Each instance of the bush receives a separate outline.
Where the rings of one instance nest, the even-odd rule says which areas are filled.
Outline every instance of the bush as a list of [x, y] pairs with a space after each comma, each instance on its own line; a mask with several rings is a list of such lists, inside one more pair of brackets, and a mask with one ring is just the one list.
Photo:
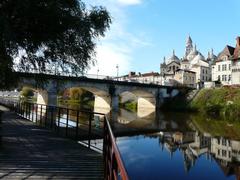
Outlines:
[[134, 112], [138, 111], [137, 110], [137, 102], [132, 101], [128, 101], [122, 104], [120, 104], [120, 107], [124, 108], [124, 109]]
[[25, 98], [28, 98], [34, 96], [34, 93], [32, 89], [28, 87], [23, 87], [23, 88], [20, 94], [22, 96]]

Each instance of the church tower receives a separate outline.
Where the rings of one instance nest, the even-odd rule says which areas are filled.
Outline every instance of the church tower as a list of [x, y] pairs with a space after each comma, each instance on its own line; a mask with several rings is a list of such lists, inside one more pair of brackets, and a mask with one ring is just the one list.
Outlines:
[[190, 36], [191, 35], [189, 35], [186, 42], [185, 56], [185, 59], [188, 55], [193, 49], [192, 40]]

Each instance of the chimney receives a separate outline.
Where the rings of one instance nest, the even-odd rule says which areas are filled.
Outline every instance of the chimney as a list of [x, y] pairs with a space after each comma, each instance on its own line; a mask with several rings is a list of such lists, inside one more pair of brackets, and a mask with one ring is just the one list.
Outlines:
[[235, 43], [237, 43], [236, 46], [236, 47], [240, 47], [240, 38], [239, 35], [236, 39], [237, 42]]

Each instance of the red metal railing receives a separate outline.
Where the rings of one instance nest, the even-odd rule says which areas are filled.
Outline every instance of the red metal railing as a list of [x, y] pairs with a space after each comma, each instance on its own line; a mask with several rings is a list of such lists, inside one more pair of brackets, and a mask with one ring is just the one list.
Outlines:
[[104, 176], [106, 180], [119, 180], [117, 179], [127, 180], [129, 179], [128, 176], [127, 172], [125, 168], [119, 152], [118, 148], [116, 144], [115, 138], [114, 136], [110, 125], [109, 122], [105, 116], [104, 121], [104, 142], [103, 146], [104, 162]]

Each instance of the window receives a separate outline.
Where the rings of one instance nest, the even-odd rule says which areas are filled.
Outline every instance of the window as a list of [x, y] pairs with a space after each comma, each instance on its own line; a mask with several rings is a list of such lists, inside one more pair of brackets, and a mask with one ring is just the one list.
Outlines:
[[224, 77], [226, 76], [222, 75], [222, 81], [224, 81]]
[[222, 145], [225, 146], [227, 145], [227, 140], [226, 139], [222, 139]]
[[220, 155], [220, 150], [218, 148], [218, 155]]
[[218, 71], [221, 71], [221, 67], [222, 66], [218, 65]]
[[229, 64], [229, 70], [231, 70], [231, 64]]
[[226, 71], [227, 69], [227, 64], [223, 64], [222, 67], [222, 71]]
[[204, 74], [204, 69], [202, 69], [202, 73]]
[[228, 81], [231, 81], [231, 75], [229, 75]]
[[226, 157], [227, 153], [227, 151], [226, 150], [222, 150], [222, 156], [225, 157]]
[[220, 75], [218, 75], [218, 79], [220, 82]]

